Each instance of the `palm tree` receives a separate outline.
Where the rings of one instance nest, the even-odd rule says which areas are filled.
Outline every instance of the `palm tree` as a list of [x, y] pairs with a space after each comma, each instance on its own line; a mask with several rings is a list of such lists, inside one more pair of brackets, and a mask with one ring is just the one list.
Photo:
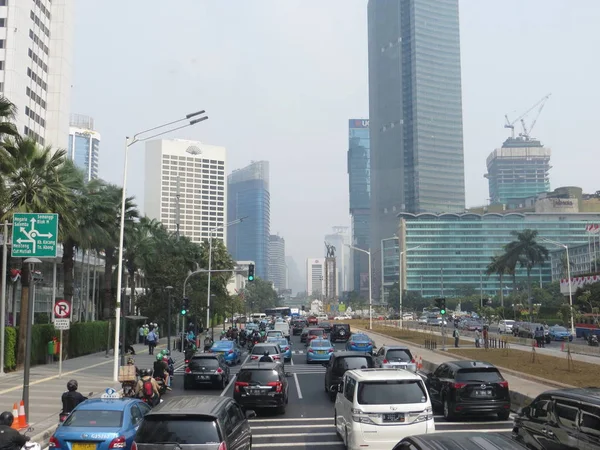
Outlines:
[[9, 136], [18, 138], [19, 134], [14, 122], [16, 115], [17, 110], [14, 104], [4, 97], [0, 97], [0, 138]]
[[541, 264], [548, 259], [549, 252], [547, 248], [537, 242], [535, 238], [539, 235], [537, 230], [526, 229], [520, 232], [514, 230], [511, 234], [516, 237], [516, 240], [509, 243], [506, 247], [506, 258], [512, 262], [518, 262], [521, 267], [526, 269], [527, 275], [528, 298], [530, 319], [533, 317], [533, 300], [531, 297], [531, 271], [537, 265]]
[[[0, 150], [0, 175], [5, 181], [8, 191], [8, 204], [0, 220], [3, 220], [16, 212], [58, 213], [60, 217], [59, 222], [60, 226], [59, 233], [66, 228], [70, 228], [73, 218], [72, 213], [75, 200], [76, 179], [74, 175], [73, 167], [65, 158], [65, 151], [61, 150], [54, 152], [49, 147], [41, 148], [31, 138], [6, 140]], [[19, 367], [24, 360], [25, 350], [25, 337], [28, 324], [29, 269], [28, 264], [23, 264], [21, 275], [22, 288], [21, 295], [21, 307], [19, 328], [18, 355], [17, 360]]]
[[500, 299], [501, 307], [504, 307], [504, 296], [503, 287], [504, 289], [503, 281], [504, 275], [509, 273], [505, 258], [501, 256], [495, 256], [491, 258], [491, 259], [486, 269], [486, 275], [489, 276], [493, 274], [498, 275], [500, 284]]

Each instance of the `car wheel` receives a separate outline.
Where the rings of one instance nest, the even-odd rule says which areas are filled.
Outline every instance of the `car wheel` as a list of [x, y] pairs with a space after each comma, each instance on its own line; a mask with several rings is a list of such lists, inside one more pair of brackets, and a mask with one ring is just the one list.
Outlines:
[[498, 416], [499, 420], [504, 421], [508, 420], [510, 416], [510, 410], [505, 410], [507, 411], [502, 411], [498, 413]]
[[450, 421], [454, 419], [455, 415], [451, 408], [451, 405], [448, 399], [444, 399], [443, 408], [443, 412], [444, 418], [448, 421]]

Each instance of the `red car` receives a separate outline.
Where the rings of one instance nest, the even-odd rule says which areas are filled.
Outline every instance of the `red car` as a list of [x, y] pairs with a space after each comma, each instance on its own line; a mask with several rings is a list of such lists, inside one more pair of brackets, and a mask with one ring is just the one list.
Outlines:
[[318, 324], [318, 320], [316, 316], [310, 316], [308, 319], [308, 324], [311, 325], [316, 325]]

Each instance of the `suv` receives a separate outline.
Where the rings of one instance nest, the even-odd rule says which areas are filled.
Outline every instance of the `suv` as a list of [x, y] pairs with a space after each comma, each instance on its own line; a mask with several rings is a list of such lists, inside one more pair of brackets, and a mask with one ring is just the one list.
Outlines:
[[331, 385], [330, 390], [337, 393], [335, 404], [334, 421], [337, 433], [341, 436], [347, 449], [372, 448], [393, 448], [398, 441], [408, 436], [426, 434], [436, 432], [430, 398], [422, 378], [416, 374], [403, 370], [376, 369], [347, 370], [340, 385]]
[[445, 420], [451, 420], [460, 415], [478, 415], [496, 413], [501, 420], [509, 419], [511, 402], [508, 383], [502, 376], [496, 367], [486, 362], [461, 360], [443, 363], [432, 373], [427, 374], [426, 383], [434, 406], [442, 406]]
[[336, 323], [332, 325], [331, 332], [331, 341], [334, 342], [340, 341], [347, 342], [350, 337], [351, 333], [349, 324], [340, 324]]
[[252, 433], [247, 419], [255, 417], [256, 413], [252, 411], [243, 412], [241, 408], [233, 399], [223, 396], [186, 396], [169, 398], [165, 400], [146, 414], [135, 435], [135, 443], [139, 450], [155, 450], [159, 448], [179, 448], [183, 445], [200, 448], [238, 448], [246, 450], [252, 449]]
[[375, 361], [373, 356], [359, 352], [345, 352], [333, 352], [329, 361], [322, 364], [326, 367], [325, 378], [325, 392], [329, 394], [331, 400], [335, 400], [335, 392], [330, 391], [330, 386], [340, 384], [343, 376], [347, 370], [366, 368], [375, 368]]
[[376, 355], [376, 367], [386, 368], [403, 369], [413, 372], [417, 372], [417, 367], [416, 362], [409, 348], [405, 346], [393, 346], [383, 345], [378, 351]]
[[183, 385], [184, 390], [190, 389], [199, 385], [211, 385], [216, 388], [223, 389], [228, 385], [230, 377], [230, 371], [229, 367], [226, 363], [223, 356], [218, 354], [195, 354], [188, 362], [184, 372]]
[[238, 374], [234, 387], [233, 398], [244, 408], [252, 407], [261, 408], [277, 408], [281, 414], [285, 414], [285, 409], [288, 402], [288, 384], [284, 370], [282, 365], [278, 363], [270, 363], [250, 362], [243, 365]]
[[300, 335], [303, 329], [307, 326], [306, 321], [302, 320], [294, 320], [292, 323], [292, 331], [293, 335]]
[[279, 345], [274, 343], [265, 343], [255, 344], [250, 355], [250, 359], [253, 361], [257, 361], [267, 352], [274, 362], [284, 364], [284, 356]]

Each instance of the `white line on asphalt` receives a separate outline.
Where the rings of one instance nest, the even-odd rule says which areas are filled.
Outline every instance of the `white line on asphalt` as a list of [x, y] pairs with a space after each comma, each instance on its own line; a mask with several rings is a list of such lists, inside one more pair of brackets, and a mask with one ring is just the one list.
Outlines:
[[504, 425], [511, 424], [514, 422], [507, 420], [505, 421], [497, 421], [475, 422], [452, 422], [440, 421], [436, 421], [436, 425], [453, 426], [462, 426], [467, 425], [471, 426], [488, 425]]
[[[459, 430], [453, 429], [455, 430], [449, 429], [437, 430], [434, 432], [439, 433], [467, 432], [490, 433], [508, 433], [512, 432], [512, 429], [483, 429], [473, 428], [470, 428], [466, 429], [457, 429]], [[255, 446], [254, 444], [253, 447]]]
[[302, 417], [304, 418], [289, 418], [257, 419], [253, 419], [249, 420], [250, 424], [256, 423], [267, 422], [286, 422], [309, 421], [331, 421], [335, 420], [331, 417], [308, 418]]
[[[235, 381], [237, 377], [237, 374], [233, 376], [233, 377], [225, 388], [220, 395], [221, 397], [225, 396], [226, 393], [233, 384]], [[250, 357], [249, 353], [241, 365], [243, 365], [247, 362]]]
[[[253, 430], [260, 430], [265, 429], [263, 430], [276, 429], [289, 429], [289, 425], [277, 425], [275, 426], [261, 426], [255, 427], [251, 426], [252, 431]], [[314, 424], [310, 424], [308, 425], [294, 425], [294, 428], [330, 428], [333, 426], [331, 425]]]
[[[338, 435], [335, 432], [331, 433], [293, 433], [283, 434], [279, 433], [275, 434], [253, 434], [252, 438], [269, 438], [278, 437], [276, 438], [282, 437], [280, 438], [287, 437], [285, 438], [293, 437], [316, 436], [334, 436]], [[257, 445], [254, 442], [253, 445]]]
[[252, 448], [261, 448], [282, 447], [301, 447], [306, 448], [316, 446], [320, 447], [325, 446], [343, 446], [343, 444], [340, 440], [339, 442], [312, 442], [290, 443], [267, 443], [263, 444], [259, 443], [252, 443]]

